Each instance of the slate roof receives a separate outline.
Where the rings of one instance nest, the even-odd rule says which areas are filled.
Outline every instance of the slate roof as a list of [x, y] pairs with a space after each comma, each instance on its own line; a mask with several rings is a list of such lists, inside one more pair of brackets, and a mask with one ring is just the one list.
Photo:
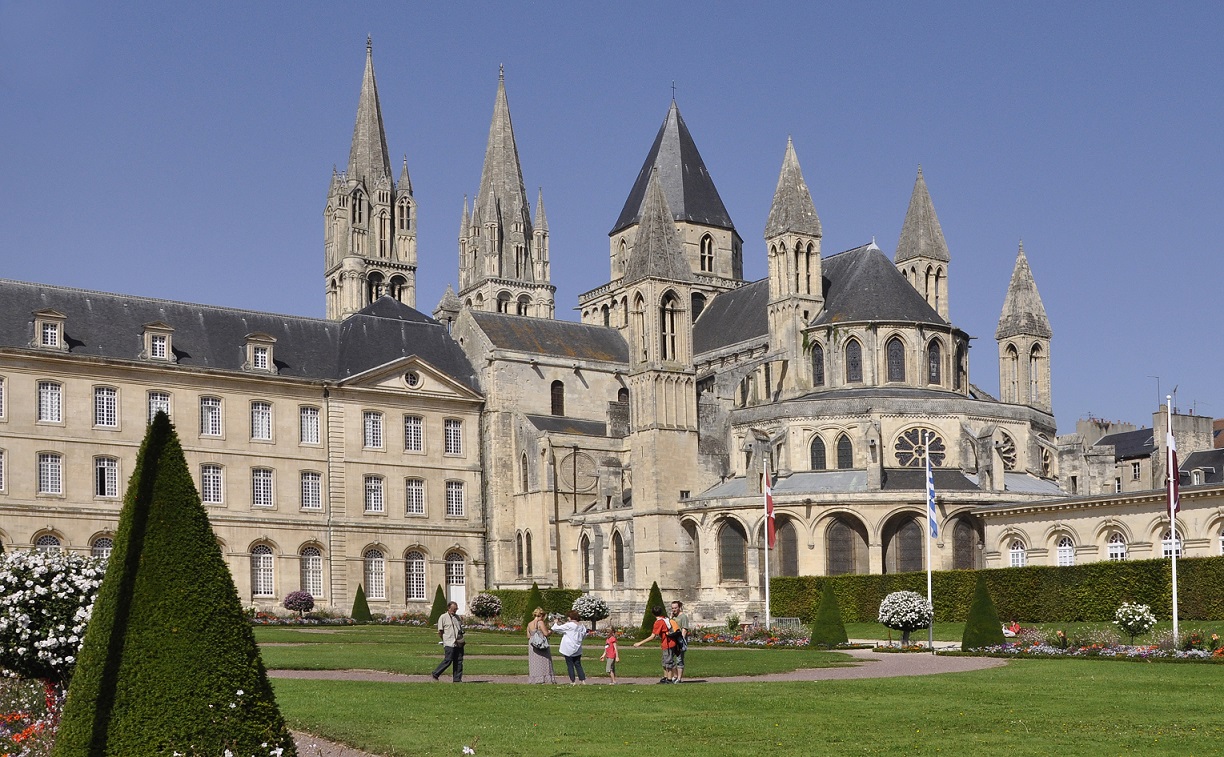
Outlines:
[[676, 221], [690, 221], [720, 228], [735, 228], [676, 104], [674, 99], [621, 212], [610, 233], [614, 234], [637, 222], [640, 217], [651, 175], [657, 168], [669, 206]]
[[777, 185], [765, 227], [765, 239], [789, 232], [812, 235], [818, 237], [822, 235], [821, 223], [802, 173], [791, 139], [789, 137]]
[[572, 322], [470, 310], [471, 315], [495, 348], [567, 358], [627, 363], [629, 358], [627, 344], [616, 329]]
[[413, 354], [470, 389], [478, 389], [473, 369], [458, 344], [450, 338], [442, 324], [386, 296], [342, 322], [4, 280], [0, 280], [0, 347], [29, 348], [33, 335], [33, 311], [53, 309], [66, 315], [64, 331], [70, 354], [136, 361], [143, 349], [144, 325], [161, 321], [173, 328], [172, 347], [178, 366], [240, 372], [245, 361], [246, 336], [253, 333], [265, 333], [276, 339], [273, 358], [280, 376], [318, 380], [340, 380]]
[[698, 355], [753, 339], [768, 337], [768, 316], [769, 282], [767, 278], [717, 295], [708, 304], [694, 324], [693, 339], [694, 355]]
[[825, 304], [820, 314], [811, 322], [814, 326], [841, 322], [898, 321], [946, 326], [946, 322], [904, 278], [889, 259], [873, 243], [827, 257], [822, 260], [823, 285]]
[[1180, 461], [1179, 469], [1183, 479], [1183, 485], [1191, 480], [1189, 473], [1196, 469], [1214, 468], [1213, 471], [1206, 471], [1201, 483], [1224, 483], [1224, 449], [1210, 449], [1192, 453], [1184, 461]]
[[598, 437], [607, 437], [607, 424], [603, 422], [559, 416], [527, 415], [528, 421], [540, 431]]
[[898, 263], [917, 257], [922, 257], [943, 261], [950, 261], [950, 254], [920, 167], [919, 168], [911, 199], [900, 235], [894, 260]]
[[668, 206], [657, 172], [653, 172], [650, 179], [637, 233], [626, 263], [621, 285], [626, 286], [647, 278], [655, 278], [673, 281], [691, 282], [694, 278], [690, 267], [684, 256], [680, 235]]
[[[926, 484], [925, 470], [921, 468], [885, 468], [881, 480], [881, 489], [885, 491], [908, 490], [925, 490]], [[933, 468], [932, 471], [936, 492], [947, 491], [979, 491], [979, 486], [975, 481], [971, 480], [959, 469], [949, 469]]]
[[[834, 492], [867, 492], [867, 479], [866, 472], [861, 470], [836, 470], [816, 472], [798, 472], [774, 482], [772, 489], [776, 494], [814, 494]], [[725, 480], [693, 498], [700, 499], [731, 498], [749, 496], [747, 481], [743, 476]], [[760, 497], [760, 493], [752, 493], [751, 496]]]
[[883, 386], [879, 387], [846, 387], [825, 389], [812, 392], [799, 398], [800, 400], [807, 399], [844, 399], [867, 398], [916, 399], [942, 400], [953, 399], [963, 399], [963, 395], [956, 391], [925, 387]]
[[1155, 449], [1153, 429], [1145, 428], [1132, 431], [1122, 432], [1107, 435], [1095, 442], [1094, 446], [1111, 445], [1115, 448], [1115, 460], [1121, 460], [1133, 458], [1150, 456]]
[[1003, 339], [1018, 335], [1030, 335], [1048, 339], [1052, 337], [1052, 330], [1021, 242], [1018, 252], [1014, 268], [996, 332], [996, 339]]

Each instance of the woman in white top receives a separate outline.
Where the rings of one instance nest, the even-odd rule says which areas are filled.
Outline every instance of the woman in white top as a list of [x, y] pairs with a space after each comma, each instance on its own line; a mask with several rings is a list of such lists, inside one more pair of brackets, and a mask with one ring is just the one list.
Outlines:
[[578, 682], [585, 684], [586, 677], [581, 661], [582, 643], [587, 631], [586, 627], [580, 622], [577, 612], [569, 611], [567, 622], [553, 626], [552, 630], [563, 634], [559, 649], [560, 654], [564, 657], [571, 685], [575, 685], [575, 676]]

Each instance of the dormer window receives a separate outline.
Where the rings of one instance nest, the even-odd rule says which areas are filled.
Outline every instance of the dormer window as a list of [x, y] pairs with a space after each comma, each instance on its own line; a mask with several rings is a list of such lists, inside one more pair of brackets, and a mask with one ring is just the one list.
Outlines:
[[34, 316], [35, 325], [34, 346], [52, 350], [66, 350], [67, 346], [64, 336], [64, 326], [66, 319], [66, 315], [54, 310], [45, 310], [35, 311]]
[[246, 361], [243, 369], [254, 372], [277, 373], [274, 357], [274, 346], [277, 339], [267, 334], [257, 333], [246, 336]]
[[167, 324], [160, 322], [144, 324], [144, 357], [150, 360], [165, 361], [173, 361], [174, 357], [171, 336], [174, 329]]

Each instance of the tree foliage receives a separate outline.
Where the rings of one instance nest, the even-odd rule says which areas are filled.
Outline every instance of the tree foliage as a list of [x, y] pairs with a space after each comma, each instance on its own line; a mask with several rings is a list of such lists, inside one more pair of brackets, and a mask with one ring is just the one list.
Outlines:
[[653, 628], [656, 618], [652, 608], [663, 606], [663, 601], [660, 589], [657, 582], [652, 582], [644, 612], [641, 628], [643, 633], [648, 636], [652, 633]]
[[1004, 644], [1005, 640], [1002, 630], [1002, 624], [990, 594], [984, 575], [978, 574], [974, 594], [962, 638], [961, 646], [963, 650], [977, 649]]
[[810, 641], [811, 646], [831, 647], [848, 643], [848, 637], [834, 590], [832, 582], [826, 582], [811, 630]]

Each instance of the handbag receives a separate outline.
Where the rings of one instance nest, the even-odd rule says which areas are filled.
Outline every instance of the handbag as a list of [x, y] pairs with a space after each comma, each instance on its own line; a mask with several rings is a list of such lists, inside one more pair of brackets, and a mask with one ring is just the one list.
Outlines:
[[542, 651], [550, 649], [550, 643], [543, 633], [538, 630], [536, 630], [532, 635], [529, 641], [530, 646], [535, 649]]
[[464, 631], [461, 625], [452, 617], [452, 624], [456, 631], [456, 638], [454, 642], [454, 647], [462, 648], [465, 644]]

